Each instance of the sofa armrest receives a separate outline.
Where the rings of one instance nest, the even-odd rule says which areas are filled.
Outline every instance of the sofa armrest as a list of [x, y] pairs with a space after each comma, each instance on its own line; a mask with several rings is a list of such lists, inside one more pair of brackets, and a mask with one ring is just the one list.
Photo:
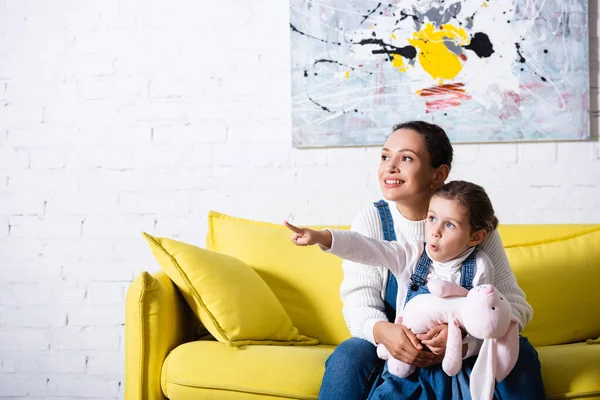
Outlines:
[[125, 344], [125, 400], [161, 400], [166, 399], [161, 390], [161, 372], [164, 361], [170, 352], [179, 345], [193, 340], [199, 322], [173, 283], [164, 272], [160, 271], [152, 274], [144, 272], [131, 284], [127, 292], [126, 305]]

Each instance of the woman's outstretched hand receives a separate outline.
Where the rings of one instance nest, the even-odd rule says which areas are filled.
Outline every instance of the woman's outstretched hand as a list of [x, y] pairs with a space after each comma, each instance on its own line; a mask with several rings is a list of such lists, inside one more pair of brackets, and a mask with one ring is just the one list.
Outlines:
[[318, 244], [328, 249], [330, 249], [332, 245], [332, 236], [331, 232], [326, 230], [318, 231], [306, 228], [297, 227], [284, 220], [284, 225], [294, 233], [291, 240], [295, 245], [300, 246], [306, 246]]
[[422, 368], [426, 368], [442, 362], [443, 355], [437, 355], [425, 348], [414, 334], [400, 323], [396, 324], [384, 321], [375, 324], [374, 333], [375, 341], [384, 345], [393, 357], [408, 364]]

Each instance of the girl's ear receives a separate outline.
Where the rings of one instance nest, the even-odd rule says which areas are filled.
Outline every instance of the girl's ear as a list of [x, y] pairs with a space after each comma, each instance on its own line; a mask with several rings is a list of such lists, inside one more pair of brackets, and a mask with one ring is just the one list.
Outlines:
[[434, 169], [434, 174], [432, 182], [430, 186], [431, 191], [433, 191], [440, 187], [446, 180], [448, 178], [450, 170], [448, 166], [444, 164]]
[[475, 246], [481, 243], [485, 239], [487, 232], [483, 229], [481, 229], [471, 234], [470, 240], [469, 243], [469, 247]]

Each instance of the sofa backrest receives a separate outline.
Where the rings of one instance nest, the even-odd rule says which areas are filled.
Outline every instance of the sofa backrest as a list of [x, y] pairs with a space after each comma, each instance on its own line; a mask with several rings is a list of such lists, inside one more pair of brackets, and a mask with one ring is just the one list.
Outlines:
[[500, 228], [507, 255], [520, 287], [524, 290], [528, 302], [532, 305], [534, 312], [533, 318], [522, 333], [536, 346], [550, 345], [577, 342], [600, 336], [600, 292], [598, 288], [600, 281], [600, 225], [508, 225]]
[[[595, 287], [600, 280], [600, 225], [500, 225], [499, 230], [507, 251], [507, 255], [520, 285], [534, 309], [534, 318], [524, 331], [534, 345], [543, 345], [572, 342], [600, 336], [600, 291]], [[207, 237], [207, 249], [239, 258], [253, 267], [271, 288], [301, 333], [308, 336], [318, 338], [322, 344], [338, 344], [350, 336], [342, 315], [342, 304], [339, 291], [342, 278], [341, 259], [323, 252], [316, 247], [296, 247], [290, 242], [291, 233], [281, 225], [243, 219], [212, 212], [209, 215], [209, 231]], [[331, 227], [339, 229], [348, 229], [348, 227]]]

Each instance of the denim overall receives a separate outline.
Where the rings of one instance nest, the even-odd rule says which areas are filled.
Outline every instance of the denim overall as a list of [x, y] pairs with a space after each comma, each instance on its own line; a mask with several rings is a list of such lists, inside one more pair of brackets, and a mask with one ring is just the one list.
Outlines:
[[[456, 377], [448, 377], [442, 369], [440, 364], [424, 369], [419, 368], [410, 377], [402, 379], [388, 373], [384, 366], [384, 361], [378, 358], [375, 346], [363, 339], [352, 337], [339, 344], [327, 360], [318, 400], [363, 400], [367, 398], [392, 399], [471, 399], [468, 384], [468, 377], [474, 364], [476, 356], [463, 360], [463, 368]], [[494, 397], [498, 399], [544, 399], [544, 392], [542, 383], [540, 366], [537, 353], [525, 338], [521, 337], [519, 358], [516, 365], [510, 375], [496, 386]], [[378, 210], [382, 225], [384, 239], [390, 241], [396, 239], [393, 221], [387, 202], [382, 200], [373, 204]], [[396, 310], [397, 282], [393, 274], [389, 273], [385, 293], [385, 312], [389, 321], [394, 323]], [[426, 285], [419, 285], [416, 281], [418, 287], [411, 298], [418, 294], [426, 293]]]

